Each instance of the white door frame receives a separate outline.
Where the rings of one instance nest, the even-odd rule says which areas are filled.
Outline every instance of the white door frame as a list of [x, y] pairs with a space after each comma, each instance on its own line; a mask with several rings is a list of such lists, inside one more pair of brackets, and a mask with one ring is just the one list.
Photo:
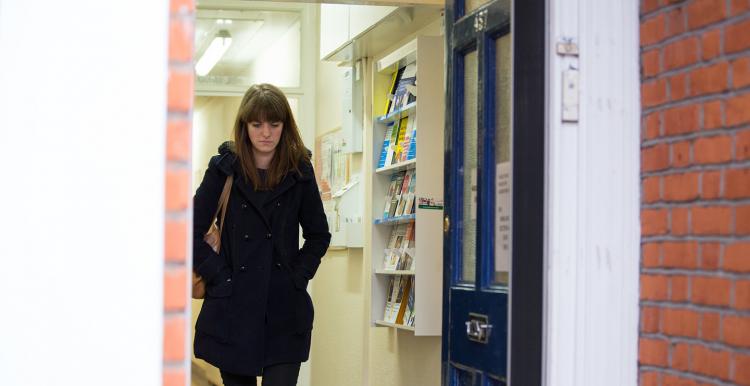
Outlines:
[[[547, 225], [545, 293], [545, 384], [558, 386], [637, 385], [638, 301], [640, 242], [639, 206], [640, 202], [640, 161], [639, 2], [614, 0], [548, 0], [548, 127], [546, 215]], [[562, 122], [563, 74], [579, 75], [578, 90], [572, 89], [569, 107], [575, 108], [574, 98], [578, 96], [578, 122]], [[578, 55], [558, 55], [557, 42], [572, 41], [579, 51]]]

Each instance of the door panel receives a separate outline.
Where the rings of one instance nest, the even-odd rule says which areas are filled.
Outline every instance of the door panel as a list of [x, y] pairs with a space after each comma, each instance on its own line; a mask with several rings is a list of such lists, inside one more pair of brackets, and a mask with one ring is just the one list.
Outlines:
[[[450, 333], [451, 349], [460, 354], [455, 363], [465, 366], [483, 373], [487, 373], [502, 377], [505, 375], [505, 365], [507, 358], [507, 348], [505, 344], [507, 333], [507, 294], [499, 294], [466, 289], [453, 291], [451, 302], [454, 317], [451, 321]], [[468, 337], [467, 326], [466, 322], [471, 320], [472, 316], [486, 317], [486, 322], [492, 326], [488, 331], [488, 344], [480, 343]], [[493, 344], [496, 342], [503, 342], [503, 344]]]
[[452, 367], [452, 376], [454, 384], [461, 386], [473, 386], [477, 385], [476, 374], [475, 372], [470, 370], [456, 367]]

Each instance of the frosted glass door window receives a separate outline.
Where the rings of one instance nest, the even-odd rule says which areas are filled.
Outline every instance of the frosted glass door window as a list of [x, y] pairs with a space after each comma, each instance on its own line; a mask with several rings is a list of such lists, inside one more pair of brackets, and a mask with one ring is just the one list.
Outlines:
[[512, 99], [511, 34], [509, 33], [495, 40], [495, 79], [497, 83], [495, 89], [495, 129], [496, 133], [495, 160], [496, 164], [495, 177], [496, 192], [495, 209], [495, 239], [494, 284], [508, 285], [512, 247], [512, 136], [511, 113]]
[[464, 86], [463, 93], [464, 104], [463, 115], [463, 185], [462, 252], [462, 262], [461, 281], [466, 282], [475, 282], [476, 270], [477, 236], [477, 213], [478, 209], [477, 194], [478, 182], [477, 178], [478, 158], [478, 57], [477, 51], [472, 51], [464, 56], [463, 77]]
[[468, 14], [472, 12], [472, 11], [489, 2], [489, 0], [465, 0], [465, 14]]

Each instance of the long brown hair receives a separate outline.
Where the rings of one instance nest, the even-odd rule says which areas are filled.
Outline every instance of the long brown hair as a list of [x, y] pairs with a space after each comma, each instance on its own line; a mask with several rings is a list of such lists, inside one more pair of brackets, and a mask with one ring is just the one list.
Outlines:
[[[242, 99], [235, 122], [233, 132], [236, 151], [245, 177], [253, 186], [257, 190], [269, 190], [278, 185], [287, 173], [293, 171], [300, 173], [300, 162], [309, 161], [309, 156], [303, 143], [286, 97], [280, 89], [270, 84], [256, 84], [249, 88]], [[247, 131], [248, 122], [283, 122], [281, 137], [268, 168], [266, 181], [261, 179], [253, 157], [253, 148]]]

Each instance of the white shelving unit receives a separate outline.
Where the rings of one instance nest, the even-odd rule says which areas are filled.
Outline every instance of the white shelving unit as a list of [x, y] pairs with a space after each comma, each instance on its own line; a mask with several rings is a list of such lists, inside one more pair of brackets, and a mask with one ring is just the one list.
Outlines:
[[[383, 174], [390, 175], [395, 172], [411, 169], [414, 169], [416, 166], [416, 158], [411, 160], [406, 161], [376, 169], [375, 173], [379, 174]], [[382, 139], [381, 142], [382, 144]]]
[[393, 270], [381, 269], [377, 269], [375, 273], [381, 275], [414, 275], [415, 271], [411, 270]]
[[386, 322], [379, 320], [375, 322], [375, 325], [379, 326], [397, 328], [395, 329], [400, 329], [414, 332], [417, 331], [415, 327], [398, 324]]
[[[442, 37], [419, 36], [413, 40], [377, 61], [373, 82], [373, 111], [380, 112], [394, 72], [408, 64], [417, 61], [417, 101], [406, 106], [402, 110], [374, 118], [372, 135], [374, 166], [378, 163], [387, 124], [405, 116], [416, 119], [417, 134], [416, 147], [416, 159], [371, 171], [372, 227], [372, 285], [371, 318], [372, 325], [412, 331], [416, 336], [440, 336], [442, 326], [442, 276], [443, 260], [442, 239], [443, 210], [419, 207], [419, 197], [443, 201], [444, 107], [444, 43]], [[383, 318], [389, 282], [395, 275], [409, 275], [414, 277], [415, 298], [414, 302], [416, 314], [414, 327], [385, 322]], [[383, 202], [389, 186], [391, 174], [415, 168], [417, 179], [415, 190], [415, 214], [382, 219]], [[396, 225], [413, 221], [415, 225], [415, 241], [413, 269], [409, 271], [383, 270], [383, 256], [392, 230]]]

